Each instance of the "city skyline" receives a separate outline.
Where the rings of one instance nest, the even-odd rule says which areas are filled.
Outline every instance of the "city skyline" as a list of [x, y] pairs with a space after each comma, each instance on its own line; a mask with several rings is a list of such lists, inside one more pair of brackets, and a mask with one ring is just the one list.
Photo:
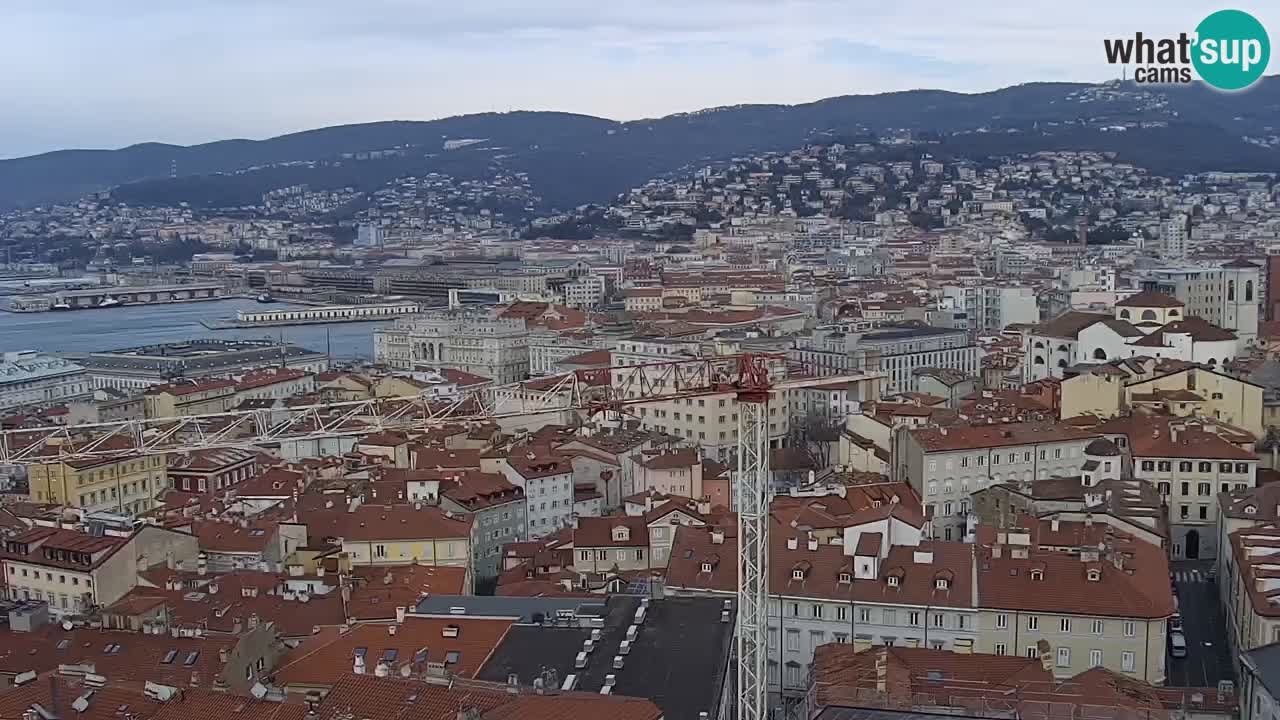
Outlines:
[[[241, 137], [258, 139], [323, 126], [393, 119], [427, 119], [485, 111], [555, 110], [628, 120], [744, 103], [801, 103], [832, 96], [930, 88], [976, 93], [1031, 81], [1105, 81], [1117, 75], [1102, 55], [1102, 38], [1134, 33], [1171, 34], [1192, 29], [1207, 9], [1188, 2], [1165, 4], [1157, 16], [1140, 9], [1089, 2], [1067, 6], [954, 8], [916, 0], [883, 7], [859, 3], [716, 0], [687, 9], [666, 1], [639, 7], [606, 7], [566, 0], [531, 8], [504, 2], [458, 8], [431, 3], [426, 9], [388, 0], [354, 6], [287, 0], [264, 7], [238, 0], [204, 0], [177, 11], [153, 0], [133, 0], [109, 10], [73, 0], [51, 3], [19, 0], [0, 33], [0, 61], [23, 72], [6, 74], [0, 89], [13, 110], [0, 119], [0, 157], [17, 157], [65, 148], [115, 148], [143, 142], [190, 144]], [[1280, 19], [1260, 8], [1245, 7], [1270, 28]]]

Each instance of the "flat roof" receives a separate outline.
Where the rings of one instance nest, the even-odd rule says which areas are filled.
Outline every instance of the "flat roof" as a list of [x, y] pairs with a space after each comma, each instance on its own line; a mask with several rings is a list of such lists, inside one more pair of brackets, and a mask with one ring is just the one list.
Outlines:
[[[553, 627], [529, 624], [513, 626], [476, 678], [504, 683], [512, 673], [528, 684], [545, 669], [555, 669], [562, 683], [571, 673], [577, 676], [577, 690], [597, 693], [608, 675], [615, 675], [615, 694], [648, 698], [663, 710], [665, 720], [697, 720], [700, 711], [717, 718], [733, 643], [734, 622], [720, 622], [724, 597], [669, 597], [651, 600], [642, 623], [620, 670], [612, 663], [641, 603], [640, 596], [609, 596], [599, 640], [584, 669], [575, 669], [575, 659], [592, 632], [592, 627]], [[541, 598], [504, 598], [510, 601], [537, 600]]]

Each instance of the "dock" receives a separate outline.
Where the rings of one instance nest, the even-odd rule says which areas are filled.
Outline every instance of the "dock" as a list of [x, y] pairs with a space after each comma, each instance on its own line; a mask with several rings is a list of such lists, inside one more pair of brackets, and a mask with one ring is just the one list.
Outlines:
[[224, 286], [218, 283], [192, 283], [190, 284], [131, 286], [106, 286], [73, 290], [64, 290], [42, 295], [28, 295], [12, 297], [4, 309], [14, 312], [35, 312], [98, 309], [136, 305], [151, 305], [210, 301], [223, 299], [227, 296]]
[[207, 328], [213, 330], [287, 326], [352, 322], [372, 322], [393, 320], [398, 317], [418, 313], [421, 308], [415, 301], [378, 304], [342, 305], [255, 311], [239, 311], [235, 319], [205, 320], [200, 322]]

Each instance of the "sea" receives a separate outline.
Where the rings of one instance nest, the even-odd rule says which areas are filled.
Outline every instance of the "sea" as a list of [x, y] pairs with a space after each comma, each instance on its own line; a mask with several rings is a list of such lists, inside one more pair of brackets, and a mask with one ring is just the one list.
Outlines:
[[329, 352], [334, 360], [371, 360], [373, 355], [373, 331], [393, 321], [319, 324], [244, 329], [210, 330], [201, 324], [202, 320], [234, 318], [238, 310], [260, 310], [266, 307], [284, 307], [284, 304], [262, 305], [251, 299], [234, 298], [207, 302], [112, 307], [58, 312], [18, 313], [0, 312], [0, 351], [34, 350], [50, 353], [78, 353], [120, 349], [150, 344], [185, 341], [200, 338], [233, 339], [274, 339], [320, 352]]

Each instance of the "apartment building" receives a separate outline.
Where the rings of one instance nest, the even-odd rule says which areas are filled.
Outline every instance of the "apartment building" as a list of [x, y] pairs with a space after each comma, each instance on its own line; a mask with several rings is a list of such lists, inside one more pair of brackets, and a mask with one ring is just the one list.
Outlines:
[[1094, 365], [1062, 381], [1061, 416], [1065, 418], [1089, 414], [1104, 418], [1116, 417], [1137, 410], [1148, 409], [1160, 414], [1182, 417], [1197, 416], [1216, 419], [1246, 430], [1257, 436], [1263, 435], [1263, 386], [1205, 367], [1192, 365], [1186, 362], [1145, 357], [1135, 357]]
[[223, 413], [236, 405], [236, 380], [224, 378], [199, 378], [201, 379], [177, 380], [169, 383], [148, 387], [143, 395], [146, 418], [161, 418]]
[[[694, 398], [675, 399], [638, 404], [628, 410], [638, 419], [642, 428], [669, 434], [700, 447], [703, 455], [725, 461], [735, 456], [737, 443], [739, 415], [736, 392], [728, 391]], [[612, 354], [615, 369], [611, 371], [613, 386], [634, 397], [638, 390], [628, 388], [629, 366], [694, 359], [701, 355], [701, 342], [640, 338], [631, 338], [619, 341]], [[781, 447], [789, 430], [789, 416], [786, 393], [778, 391], [779, 402], [769, 403], [769, 434], [771, 447]], [[655, 383], [660, 379], [661, 369], [646, 370]], [[631, 494], [641, 489], [637, 487], [623, 494]], [[785, 377], [780, 366], [777, 377]], [[658, 385], [659, 393], [665, 389]]]
[[574, 467], [568, 456], [553, 452], [545, 447], [520, 446], [501, 456], [482, 459], [482, 469], [488, 472], [501, 472], [510, 483], [523, 489], [526, 506], [525, 518], [527, 522], [526, 534], [527, 538], [536, 538], [551, 534], [572, 524], [574, 500]]
[[649, 570], [652, 566], [649, 529], [644, 516], [623, 516], [587, 517], [577, 518], [573, 536], [574, 572], [612, 573]]
[[1026, 422], [995, 425], [915, 428], [904, 425], [895, 429], [890, 463], [894, 479], [910, 483], [921, 496], [931, 517], [934, 536], [949, 540], [962, 540], [967, 533], [971, 504], [970, 493], [1002, 482], [1018, 480], [1031, 482], [1052, 477], [1077, 474], [1087, 459], [1084, 448], [1100, 434], [1061, 424]]
[[469, 567], [474, 526], [471, 515], [444, 510], [421, 503], [384, 505], [356, 503], [354, 507], [315, 510], [300, 514], [299, 521], [307, 527], [307, 537], [337, 539], [353, 565], [385, 565], [412, 564]]
[[528, 525], [526, 519], [526, 499], [522, 488], [511, 483], [501, 474], [468, 470], [461, 473], [445, 471], [437, 489], [440, 509], [473, 515], [475, 531], [471, 550], [473, 570], [477, 579], [497, 577], [503, 544], [528, 538]]
[[972, 343], [967, 330], [911, 325], [883, 327], [860, 333], [846, 332], [838, 327], [814, 330], [810, 337], [797, 337], [795, 348], [788, 351], [789, 358], [800, 362], [817, 374], [831, 375], [861, 372], [879, 372], [885, 375], [882, 392], [888, 394], [914, 391], [914, 370], [925, 368], [951, 368], [974, 376], [980, 372], [981, 349]]
[[1275, 603], [1275, 596], [1280, 587], [1280, 578], [1275, 577], [1275, 569], [1280, 563], [1280, 524], [1273, 520], [1233, 532], [1228, 536], [1229, 548], [1224, 548], [1224, 574], [1218, 576], [1232, 649], [1239, 655], [1280, 641], [1280, 604]]
[[1257, 483], [1258, 458], [1255, 454], [1242, 448], [1241, 444], [1252, 446], [1253, 439], [1197, 420], [1154, 416], [1133, 416], [1109, 421], [1095, 427], [1096, 431], [1104, 434], [1132, 457], [1133, 477], [1156, 487], [1168, 506], [1172, 557], [1176, 559], [1214, 558], [1218, 551], [1218, 493], [1252, 489]]
[[193, 561], [198, 551], [196, 539], [191, 535], [154, 526], [145, 526], [126, 536], [110, 535], [92, 535], [68, 529], [44, 527], [33, 527], [4, 538], [0, 560], [0, 571], [5, 581], [0, 586], [0, 594], [5, 593], [13, 600], [41, 600], [47, 602], [51, 615], [84, 614], [92, 608], [110, 605], [136, 586], [138, 572], [170, 559], [176, 562]]
[[[852, 643], [859, 649], [881, 644], [936, 648], [970, 652], [977, 645], [978, 612], [974, 606], [972, 552], [960, 543], [923, 543], [916, 547], [883, 545], [883, 535], [868, 533], [846, 554], [847, 545], [822, 543], [794, 530], [771, 540], [768, 607], [769, 685], [771, 695], [797, 699], [803, 692], [816, 649], [827, 642]], [[667, 591], [732, 594], [736, 580], [735, 529], [688, 527], [679, 529], [668, 571]]]
[[1166, 676], [1166, 621], [1176, 610], [1169, 583], [1169, 565], [1163, 548], [1117, 531], [1109, 525], [1075, 522], [1057, 524], [1033, 538], [1030, 532], [996, 531], [993, 540], [976, 547], [977, 589], [981, 611], [981, 653], [1041, 657], [1041, 642], [1047, 643], [1054, 675], [1063, 679], [1097, 666], [1154, 684], [1162, 684]]
[[258, 476], [258, 454], [249, 451], [235, 448], [221, 448], [191, 451], [170, 456], [167, 469], [167, 485], [179, 491], [195, 493], [216, 493]]
[[31, 351], [5, 352], [0, 356], [0, 412], [25, 407], [44, 407], [92, 397], [92, 384], [83, 367], [77, 363]]
[[1028, 286], [1002, 286], [989, 284], [979, 285], [947, 285], [942, 288], [943, 297], [949, 300], [952, 309], [965, 312], [966, 326], [972, 332], [1000, 332], [1010, 324], [1037, 324], [1040, 318], [1035, 289]]
[[101, 456], [75, 460], [38, 462], [27, 467], [32, 500], [38, 503], [62, 504], [92, 512], [104, 512], [136, 517], [153, 509], [156, 495], [167, 486], [167, 456], [163, 454], [140, 456], [124, 454], [112, 456]]

